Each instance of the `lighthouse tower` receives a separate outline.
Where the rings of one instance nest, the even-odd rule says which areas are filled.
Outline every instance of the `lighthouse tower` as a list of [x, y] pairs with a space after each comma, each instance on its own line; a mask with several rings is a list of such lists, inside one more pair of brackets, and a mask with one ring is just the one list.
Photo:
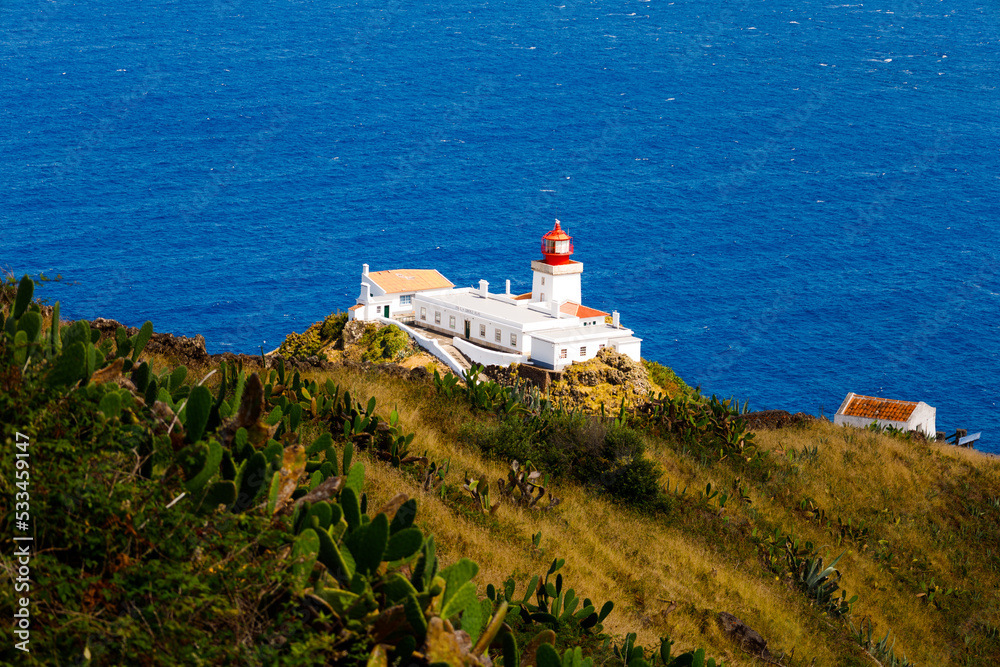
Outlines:
[[562, 303], [570, 301], [580, 305], [581, 301], [581, 276], [583, 269], [583, 263], [569, 259], [573, 252], [572, 237], [565, 232], [557, 218], [554, 228], [542, 237], [541, 248], [544, 259], [532, 261], [533, 280], [531, 301], [536, 302], [553, 302]]

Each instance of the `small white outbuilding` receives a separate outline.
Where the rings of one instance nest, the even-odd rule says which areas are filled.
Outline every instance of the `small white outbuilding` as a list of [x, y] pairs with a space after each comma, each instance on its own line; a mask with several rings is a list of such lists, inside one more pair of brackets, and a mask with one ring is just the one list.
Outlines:
[[834, 417], [834, 425], [849, 425], [864, 428], [876, 421], [881, 428], [889, 426], [906, 431], [920, 431], [929, 438], [934, 438], [936, 431], [936, 409], [923, 402], [914, 402], [860, 395], [849, 392]]

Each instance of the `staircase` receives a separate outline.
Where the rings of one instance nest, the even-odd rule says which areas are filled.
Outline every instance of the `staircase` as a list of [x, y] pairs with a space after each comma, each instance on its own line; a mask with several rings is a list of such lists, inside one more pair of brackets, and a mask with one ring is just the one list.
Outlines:
[[464, 371], [472, 367], [470, 362], [452, 343], [452, 337], [426, 329], [420, 329], [420, 334], [437, 340], [448, 354], [453, 358]]

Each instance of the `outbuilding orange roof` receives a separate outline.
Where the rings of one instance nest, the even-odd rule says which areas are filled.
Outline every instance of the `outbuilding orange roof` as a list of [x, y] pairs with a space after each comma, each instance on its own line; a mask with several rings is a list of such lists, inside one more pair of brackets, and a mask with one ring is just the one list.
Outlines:
[[368, 273], [368, 277], [388, 294], [406, 292], [412, 292], [433, 289], [451, 288], [455, 286], [436, 270], [418, 269], [396, 269]]
[[565, 302], [560, 308], [560, 312], [582, 318], [599, 317], [609, 316], [609, 313], [608, 313], [591, 308], [572, 302]]
[[532, 294], [533, 293], [530, 292], [522, 294], [513, 297], [514, 300], [524, 300], [532, 298]]
[[354, 311], [363, 307], [362, 306], [361, 304], [356, 304], [348, 308], [349, 311]]
[[854, 395], [843, 410], [842, 415], [890, 421], [906, 422], [917, 406], [916, 402], [889, 399], [859, 395]]

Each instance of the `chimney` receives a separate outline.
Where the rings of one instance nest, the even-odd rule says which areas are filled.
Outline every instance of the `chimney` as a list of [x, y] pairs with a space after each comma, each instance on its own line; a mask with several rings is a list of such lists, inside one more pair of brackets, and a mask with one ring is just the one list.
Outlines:
[[553, 299], [550, 303], [551, 303], [551, 313], [554, 318], [560, 318], [560, 311], [561, 303], [557, 300]]
[[480, 296], [487, 299], [489, 294], [488, 289], [489, 283], [485, 280], [479, 280], [479, 286]]
[[362, 272], [362, 276], [368, 276], [369, 274], [369, 265], [366, 263], [363, 264]]
[[507, 279], [506, 282], [506, 290], [505, 294], [509, 296], [511, 293], [511, 284], [509, 279]]
[[371, 287], [366, 283], [362, 283], [361, 299], [360, 297], [361, 303], [367, 304], [370, 302], [371, 294]]
[[613, 327], [617, 329], [618, 328], [620, 328], [619, 319], [619, 314], [617, 310], [616, 310], [612, 312], [613, 323]]

